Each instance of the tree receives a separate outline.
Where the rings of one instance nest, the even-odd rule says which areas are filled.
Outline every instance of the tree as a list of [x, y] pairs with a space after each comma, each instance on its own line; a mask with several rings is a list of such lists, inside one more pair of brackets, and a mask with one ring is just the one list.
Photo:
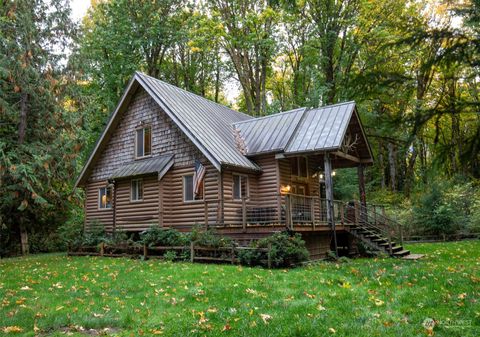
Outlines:
[[69, 18], [70, 8], [65, 0], [39, 0], [35, 1], [14, 0], [6, 1], [0, 9], [0, 25], [2, 33], [0, 37], [0, 111], [1, 115], [0, 132], [0, 226], [9, 235], [4, 235], [0, 243], [2, 247], [13, 245], [20, 233], [23, 253], [29, 252], [27, 234], [37, 230], [46, 232], [66, 218], [71, 191], [71, 181], [76, 169], [75, 160], [79, 147], [75, 137], [77, 118], [69, 112], [65, 89], [68, 79], [64, 70], [65, 58], [64, 50], [70, 44], [75, 33], [75, 28]]
[[259, 116], [265, 114], [267, 105], [266, 98], [266, 82], [276, 48], [275, 30], [276, 14], [269, 1], [265, 0], [260, 1], [242, 0], [229, 1], [225, 0], [209, 0], [209, 9], [216, 24], [219, 29], [223, 47], [230, 59], [241, 86], [248, 114]]

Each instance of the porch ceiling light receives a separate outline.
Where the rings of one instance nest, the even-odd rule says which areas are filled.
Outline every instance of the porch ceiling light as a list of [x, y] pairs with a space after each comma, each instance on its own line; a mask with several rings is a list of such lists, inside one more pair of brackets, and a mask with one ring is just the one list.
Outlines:
[[291, 186], [289, 185], [285, 185], [287, 186], [282, 185], [280, 190], [281, 194], [286, 194], [290, 193], [291, 189]]

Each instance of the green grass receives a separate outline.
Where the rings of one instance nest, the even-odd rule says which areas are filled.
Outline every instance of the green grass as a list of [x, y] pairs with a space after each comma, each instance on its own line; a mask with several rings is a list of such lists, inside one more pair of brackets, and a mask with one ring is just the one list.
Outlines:
[[[293, 270], [269, 270], [226, 265], [212, 265], [88, 257], [66, 257], [62, 255], [42, 255], [20, 258], [0, 260], [0, 334], [30, 336], [63, 336], [66, 331], [73, 332], [72, 336], [86, 336], [74, 330], [114, 328], [110, 335], [126, 336], [153, 335], [176, 336], [199, 335], [240, 336], [425, 336], [428, 332], [421, 323], [428, 317], [438, 322], [433, 331], [438, 336], [480, 336], [480, 241], [409, 245], [409, 249], [416, 253], [426, 253], [426, 257], [417, 261], [390, 259], [361, 259], [339, 264], [324, 262]], [[17, 326], [22, 332], [6, 332]]]

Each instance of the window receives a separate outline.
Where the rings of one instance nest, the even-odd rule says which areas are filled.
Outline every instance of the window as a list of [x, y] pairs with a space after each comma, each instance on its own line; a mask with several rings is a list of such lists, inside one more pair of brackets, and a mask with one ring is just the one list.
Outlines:
[[131, 181], [131, 201], [142, 201], [143, 199], [143, 180], [139, 179], [136, 179]]
[[302, 195], [306, 196], [306, 186], [304, 185], [303, 185], [296, 184], [292, 185], [292, 192], [293, 194]]
[[99, 189], [99, 196], [98, 205], [99, 209], [111, 209], [112, 207], [112, 189], [109, 187], [102, 187], [100, 188]]
[[188, 201], [203, 200], [203, 195], [204, 185], [203, 187], [204, 182], [202, 180], [199, 190], [199, 192], [196, 196], [194, 193], [193, 179], [193, 175], [187, 175], [183, 177], [183, 191], [184, 201]]
[[233, 177], [233, 198], [237, 200], [241, 199], [244, 197], [248, 197], [248, 177], [243, 175], [238, 175], [234, 174]]
[[140, 158], [151, 155], [151, 128], [150, 126], [142, 128], [136, 130], [136, 158]]
[[297, 158], [292, 158], [291, 163], [292, 174], [293, 176], [304, 177], [308, 177], [308, 169], [307, 158], [305, 157], [295, 157]]

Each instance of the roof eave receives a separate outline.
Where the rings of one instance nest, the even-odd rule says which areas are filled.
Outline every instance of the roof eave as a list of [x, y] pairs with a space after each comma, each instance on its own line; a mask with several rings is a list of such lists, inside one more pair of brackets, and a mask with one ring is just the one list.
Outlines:
[[221, 163], [211, 154], [183, 124], [175, 115], [157, 94], [150, 87], [136, 72], [135, 76], [139, 82], [142, 86], [156, 102], [175, 123], [187, 136], [195, 145], [202, 152], [218, 171], [221, 171]]
[[97, 141], [92, 151], [91, 152], [87, 161], [75, 182], [74, 187], [75, 188], [86, 185], [86, 174], [98, 150], [102, 144], [106, 134], [115, 120], [119, 111], [123, 106], [127, 98], [131, 98], [133, 90], [134, 92], [139, 86], [134, 86], [137, 81], [136, 80], [137, 75], [135, 74], [130, 81], [125, 90], [121, 98], [114, 111], [111, 115], [107, 123], [104, 128], [100, 137]]

